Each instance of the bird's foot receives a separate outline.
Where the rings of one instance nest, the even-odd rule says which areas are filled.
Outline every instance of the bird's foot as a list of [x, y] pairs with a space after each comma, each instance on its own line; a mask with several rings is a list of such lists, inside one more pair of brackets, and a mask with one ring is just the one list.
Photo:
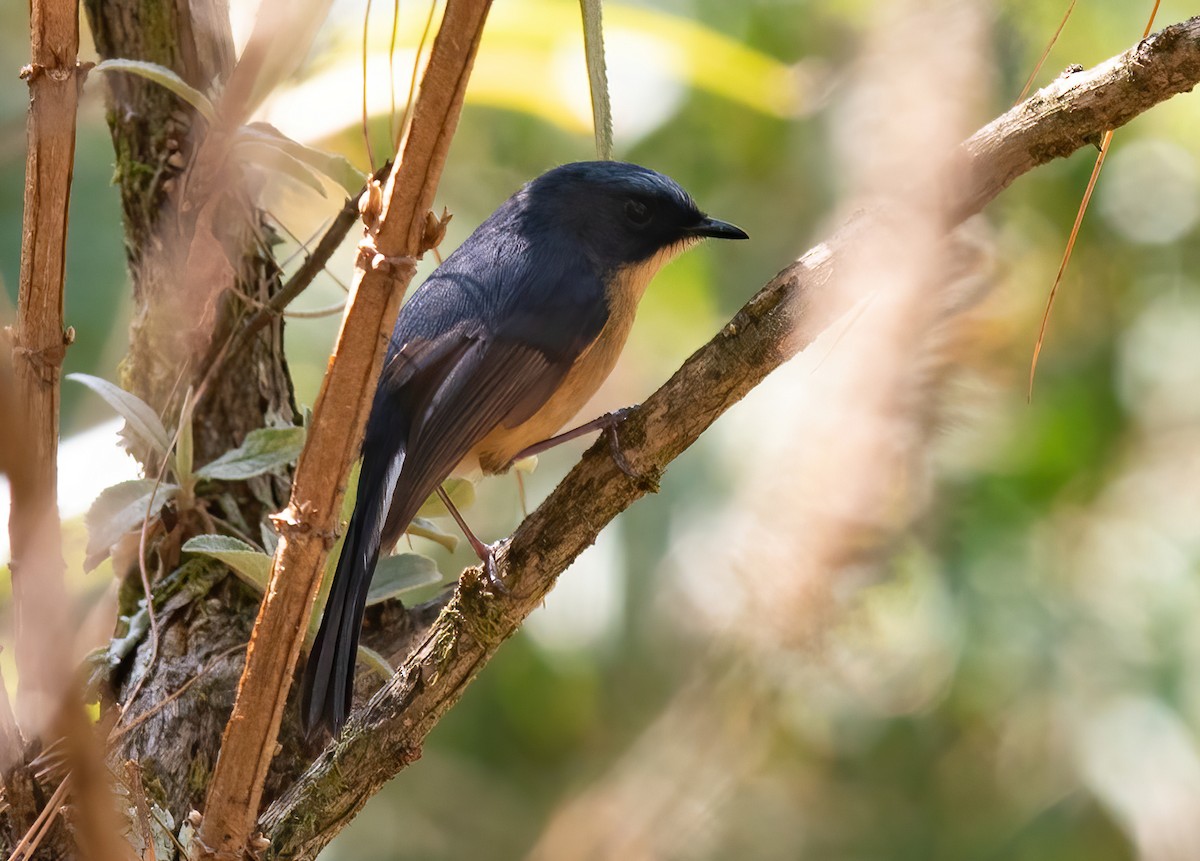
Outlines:
[[616, 466], [627, 476], [636, 481], [641, 480], [642, 475], [636, 471], [628, 461], [620, 444], [618, 426], [640, 405], [632, 405], [607, 414], [600, 419], [603, 430], [609, 440], [610, 454]]
[[519, 452], [505, 468], [511, 468], [515, 462], [540, 453], [560, 444], [598, 430], [604, 433], [608, 436], [612, 458], [620, 470], [636, 481], [642, 481], [643, 477], [632, 468], [622, 451], [616, 428], [640, 405], [632, 405], [603, 415], [584, 424], [526, 448]]
[[489, 544], [479, 539], [469, 527], [443, 487], [439, 486], [436, 492], [458, 525], [482, 564], [482, 572], [481, 579], [485, 588], [490, 587], [500, 594], [508, 594], [508, 589], [504, 585], [500, 578], [495, 557], [497, 549], [501, 542]]
[[482, 564], [481, 581], [485, 588], [489, 588], [502, 595], [508, 595], [509, 591], [500, 577], [496, 557], [496, 552], [501, 542], [497, 541], [491, 544], [485, 544], [480, 542], [479, 546], [474, 548], [479, 556]]

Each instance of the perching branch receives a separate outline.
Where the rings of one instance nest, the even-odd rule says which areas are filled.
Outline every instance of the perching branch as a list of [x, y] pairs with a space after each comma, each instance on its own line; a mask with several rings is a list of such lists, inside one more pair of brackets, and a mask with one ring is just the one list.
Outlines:
[[255, 626], [237, 696], [208, 793], [204, 818], [190, 857], [240, 858], [246, 850], [257, 817], [265, 776], [273, 755], [286, 698], [327, 554], [333, 542], [345, 475], [358, 449], [370, 402], [368, 394], [379, 374], [387, 341], [403, 294], [415, 270], [415, 260], [441, 238], [426, 220], [461, 108], [467, 82], [491, 0], [449, 0], [415, 103], [398, 160], [380, 197], [363, 208], [367, 229], [356, 266], [354, 287], [328, 373], [317, 398], [307, 443], [299, 462], [288, 508], [277, 517], [281, 536], [268, 589]]
[[[541, 601], [567, 566], [611, 519], [653, 488], [662, 471], [716, 419], [784, 361], [792, 357], [846, 309], [827, 299], [840, 265], [886, 228], [886, 215], [877, 213], [857, 218], [777, 275], [706, 345], [698, 351], [622, 425], [620, 432], [626, 458], [643, 479], [632, 481], [614, 465], [604, 440], [591, 449], [540, 507], [524, 521], [500, 553], [498, 563], [510, 594], [483, 593], [478, 577], [468, 572], [423, 640], [399, 671], [362, 709], [352, 714], [346, 732], [329, 746], [290, 790], [265, 812], [259, 823], [271, 842], [272, 858], [311, 858], [384, 782], [417, 757], [427, 733], [458, 699], [471, 679]], [[956, 151], [942, 171], [941, 216], [948, 230], [981, 209], [1018, 176], [1045, 162], [1071, 153], [1172, 96], [1192, 89], [1200, 80], [1200, 17], [1156, 33], [1129, 51], [1089, 71], [1064, 76], [976, 133]]]

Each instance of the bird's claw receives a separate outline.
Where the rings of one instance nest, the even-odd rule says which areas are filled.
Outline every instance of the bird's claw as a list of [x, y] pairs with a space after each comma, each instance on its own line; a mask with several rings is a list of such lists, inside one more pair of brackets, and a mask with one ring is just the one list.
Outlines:
[[482, 564], [481, 580], [484, 587], [503, 595], [509, 595], [509, 590], [500, 577], [496, 560], [496, 552], [499, 542], [482, 545], [482, 552], [479, 553]]
[[616, 466], [627, 476], [635, 481], [640, 481], [643, 476], [632, 467], [621, 448], [618, 431], [619, 425], [640, 405], [633, 405], [609, 413], [606, 417], [604, 428], [609, 441], [610, 454]]

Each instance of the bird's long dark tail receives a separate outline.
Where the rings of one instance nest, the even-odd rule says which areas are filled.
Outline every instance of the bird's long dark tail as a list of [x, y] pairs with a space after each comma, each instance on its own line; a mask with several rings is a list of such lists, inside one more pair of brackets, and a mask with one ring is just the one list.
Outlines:
[[335, 734], [341, 729], [351, 709], [359, 635], [369, 587], [380, 552], [382, 530], [405, 453], [401, 450], [390, 464], [364, 463], [360, 473], [355, 509], [349, 523], [318, 633], [310, 652], [303, 679], [301, 706], [301, 717], [306, 732], [311, 735], [319, 726], [326, 725]]

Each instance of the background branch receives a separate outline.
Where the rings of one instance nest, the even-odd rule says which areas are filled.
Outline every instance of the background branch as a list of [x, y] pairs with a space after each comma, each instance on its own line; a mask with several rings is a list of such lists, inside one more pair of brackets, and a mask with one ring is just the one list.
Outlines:
[[[847, 308], [825, 300], [842, 262], [885, 232], [892, 213], [878, 212], [859, 217], [776, 276], [621, 427], [627, 460], [646, 478], [632, 482], [613, 465], [604, 442], [592, 448], [549, 497], [518, 529], [498, 558], [511, 593], [506, 596], [483, 594], [475, 576], [466, 575], [415, 653], [365, 707], [353, 714], [346, 733], [328, 747], [292, 789], [262, 815], [261, 825], [276, 857], [313, 857], [378, 787], [416, 757], [427, 733], [462, 694], [466, 684], [545, 596], [559, 575], [613, 517], [651, 489], [664, 468], [724, 412], [781, 363], [794, 355]], [[1200, 17], [1165, 29], [1092, 70], [1062, 77], [975, 134], [955, 152], [941, 172], [941, 219], [948, 230], [987, 204], [1018, 176], [1054, 158], [1066, 156], [1173, 95], [1192, 89], [1200, 79]]]
[[47, 0], [30, 5], [31, 63], [22, 72], [30, 91], [21, 261], [17, 321], [11, 334], [16, 392], [27, 425], [29, 489], [14, 500], [10, 523], [13, 558], [13, 586], [16, 609], [16, 657], [18, 669], [17, 715], [20, 721], [39, 733], [52, 706], [47, 689], [54, 685], [53, 647], [62, 637], [50, 626], [65, 603], [56, 492], [60, 378], [63, 356], [71, 338], [64, 330], [63, 296], [68, 212], [75, 146], [75, 118], [78, 101], [78, 10], [72, 0]]
[[[64, 329], [64, 297], [67, 229], [73, 170], [79, 85], [79, 10], [77, 0], [33, 0], [30, 6], [31, 63], [21, 71], [30, 95], [17, 321], [11, 335], [14, 409], [4, 410], [5, 421], [16, 425], [8, 470], [12, 486], [12, 509], [10, 517], [11, 566], [16, 622], [15, 650], [18, 673], [17, 716], [26, 737], [38, 747], [62, 742], [66, 772], [56, 775], [60, 795], [68, 787], [74, 813], [76, 851], [84, 858], [117, 858], [122, 845], [114, 825], [114, 808], [98, 742], [75, 686], [70, 648], [71, 604], [67, 597], [57, 497], [57, 464], [62, 360], [74, 334]], [[14, 809], [20, 817], [30, 814], [28, 793], [40, 780], [12, 762], [5, 763], [6, 789], [14, 794]], [[17, 828], [33, 824], [18, 818]], [[51, 819], [58, 810], [44, 809]]]

